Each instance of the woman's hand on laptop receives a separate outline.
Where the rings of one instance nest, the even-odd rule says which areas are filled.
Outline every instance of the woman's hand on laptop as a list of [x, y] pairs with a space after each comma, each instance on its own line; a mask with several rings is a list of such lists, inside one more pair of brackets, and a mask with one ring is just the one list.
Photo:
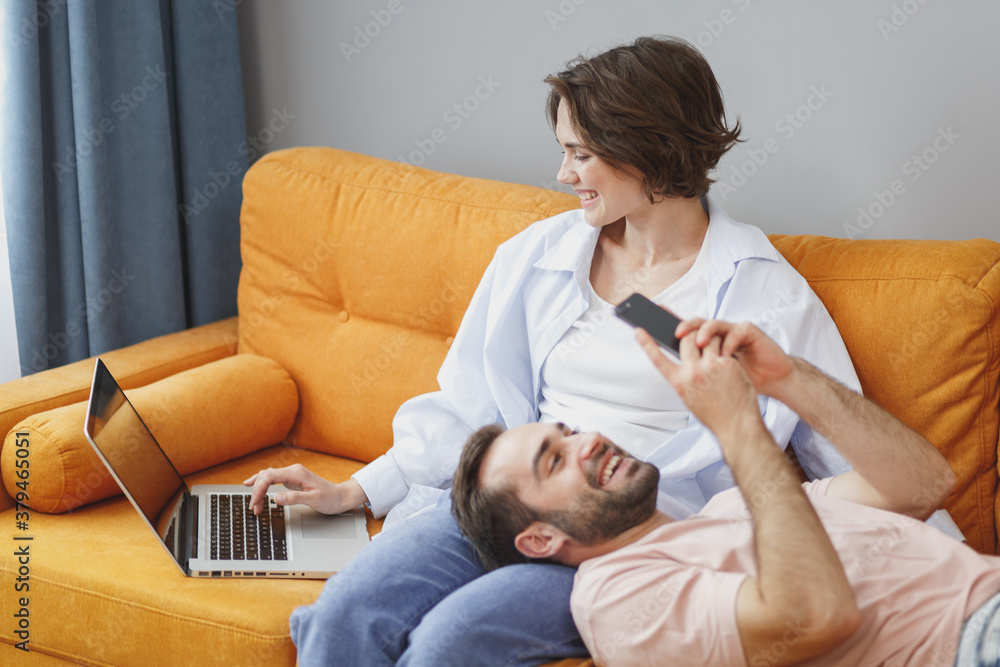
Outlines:
[[275, 500], [279, 506], [299, 504], [303, 504], [321, 513], [328, 514], [338, 514], [352, 509], [367, 502], [367, 497], [359, 483], [352, 478], [342, 483], [336, 484], [322, 478], [300, 464], [296, 464], [283, 468], [262, 470], [243, 482], [244, 486], [252, 486], [250, 505], [256, 515], [263, 510], [265, 493], [272, 484], [283, 484], [289, 490], [275, 494]]

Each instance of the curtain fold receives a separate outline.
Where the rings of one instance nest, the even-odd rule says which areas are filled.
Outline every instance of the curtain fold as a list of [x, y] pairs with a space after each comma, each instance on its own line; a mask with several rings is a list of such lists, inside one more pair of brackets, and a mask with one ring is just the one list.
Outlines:
[[212, 3], [194, 0], [4, 0], [0, 16], [6, 71], [0, 113], [0, 160], [21, 370], [26, 374], [235, 314], [239, 260], [239, 213], [242, 177], [247, 167], [243, 99], [235, 12], [217, 12]]

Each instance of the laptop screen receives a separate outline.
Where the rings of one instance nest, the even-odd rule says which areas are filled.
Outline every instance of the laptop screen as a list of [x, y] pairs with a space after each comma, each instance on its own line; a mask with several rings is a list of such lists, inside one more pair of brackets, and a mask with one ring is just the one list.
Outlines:
[[98, 358], [88, 408], [86, 431], [92, 444], [127, 495], [181, 566], [180, 514], [181, 501], [188, 487], [166, 455], [102, 361]]

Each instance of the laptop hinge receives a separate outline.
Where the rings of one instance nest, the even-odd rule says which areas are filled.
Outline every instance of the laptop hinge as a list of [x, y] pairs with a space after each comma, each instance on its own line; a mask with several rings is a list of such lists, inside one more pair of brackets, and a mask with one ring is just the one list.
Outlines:
[[198, 539], [198, 507], [199, 501], [198, 497], [185, 491], [182, 501], [181, 516], [182, 529], [178, 531], [181, 539], [179, 553], [186, 572], [190, 575], [190, 560], [198, 557], [196, 548]]

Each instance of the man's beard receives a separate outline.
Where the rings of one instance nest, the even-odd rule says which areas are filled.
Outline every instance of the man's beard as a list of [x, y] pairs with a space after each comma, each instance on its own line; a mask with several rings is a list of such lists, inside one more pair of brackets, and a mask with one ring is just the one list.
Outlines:
[[[656, 504], [659, 470], [651, 464], [637, 461], [616, 448], [625, 458], [620, 465], [630, 465], [627, 483], [624, 487], [614, 490], [604, 490], [599, 487], [597, 477], [601, 471], [594, 469], [588, 470], [587, 476], [589, 485], [569, 509], [547, 512], [542, 520], [555, 526], [584, 546], [590, 546], [608, 541], [651, 517], [656, 512]], [[602, 459], [602, 455], [594, 457], [596, 462]]]

